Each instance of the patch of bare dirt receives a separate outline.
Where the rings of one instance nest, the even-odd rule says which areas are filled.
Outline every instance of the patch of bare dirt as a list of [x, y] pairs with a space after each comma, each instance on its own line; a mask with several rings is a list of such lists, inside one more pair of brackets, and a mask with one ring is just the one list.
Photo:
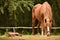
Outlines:
[[47, 36], [35, 35], [36, 36], [31, 35], [29, 36], [22, 36], [22, 38], [24, 38], [26, 40], [60, 40], [60, 36], [51, 36], [47, 37]]
[[54, 36], [54, 35], [47, 37], [47, 36], [35, 35], [22, 35], [22, 37], [18, 36], [14, 37], [0, 37], [0, 40], [60, 40], [60, 35], [55, 36], [57, 35]]

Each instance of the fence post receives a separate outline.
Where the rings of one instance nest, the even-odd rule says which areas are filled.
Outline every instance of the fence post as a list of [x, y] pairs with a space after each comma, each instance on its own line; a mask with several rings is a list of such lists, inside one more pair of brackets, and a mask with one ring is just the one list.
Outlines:
[[15, 27], [13, 27], [13, 32], [15, 32]]
[[6, 28], [6, 34], [8, 32], [8, 28]]

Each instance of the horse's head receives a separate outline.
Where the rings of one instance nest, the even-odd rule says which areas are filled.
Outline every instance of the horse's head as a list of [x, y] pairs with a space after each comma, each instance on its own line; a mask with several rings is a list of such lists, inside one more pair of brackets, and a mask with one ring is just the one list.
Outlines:
[[44, 18], [44, 23], [45, 27], [51, 27], [52, 25], [52, 18], [51, 20], [48, 16], [47, 18]]

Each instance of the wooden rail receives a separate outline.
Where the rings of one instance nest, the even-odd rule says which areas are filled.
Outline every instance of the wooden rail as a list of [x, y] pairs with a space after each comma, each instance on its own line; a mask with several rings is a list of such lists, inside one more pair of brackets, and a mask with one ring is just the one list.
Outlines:
[[[6, 34], [8, 31], [8, 29], [13, 29], [13, 32], [17, 32], [16, 31], [15, 29], [19, 28], [22, 29], [20, 28], [25, 29], [32, 29], [32, 27], [0, 27], [0, 29], [6, 29]], [[60, 29], [60, 27], [53, 27], [50, 29]], [[36, 28], [38, 27], [33, 27]], [[23, 34], [23, 31], [22, 32]], [[43, 36], [43, 33], [42, 34]]]
[[[9, 28], [7, 29], [15, 28], [19, 28], [28, 29], [32, 29], [32, 27], [0, 27], [0, 29], [2, 29]], [[60, 29], [60, 27], [53, 27], [50, 29]], [[36, 28], [38, 27], [33, 27]]]

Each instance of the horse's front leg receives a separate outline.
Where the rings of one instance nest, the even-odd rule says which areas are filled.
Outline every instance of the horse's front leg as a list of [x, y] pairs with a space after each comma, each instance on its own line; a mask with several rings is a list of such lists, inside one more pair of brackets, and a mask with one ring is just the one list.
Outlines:
[[50, 36], [50, 27], [47, 27], [47, 36]]
[[41, 31], [42, 36], [43, 36], [44, 28], [42, 26]]

